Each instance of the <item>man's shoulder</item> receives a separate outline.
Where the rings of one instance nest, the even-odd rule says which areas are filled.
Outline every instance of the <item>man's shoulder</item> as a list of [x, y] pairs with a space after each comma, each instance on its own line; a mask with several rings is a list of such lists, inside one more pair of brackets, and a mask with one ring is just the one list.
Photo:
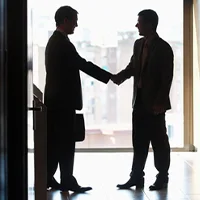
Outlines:
[[51, 49], [51, 47], [56, 48], [61, 48], [59, 49], [64, 50], [74, 48], [73, 44], [60, 33], [58, 31], [54, 31], [52, 35], [50, 37], [47, 43], [46, 48], [50, 47]]
[[170, 44], [165, 40], [160, 37], [159, 37], [158, 41], [161, 47], [169, 50], [172, 50], [172, 48]]
[[168, 56], [172, 58], [174, 57], [174, 53], [172, 48], [170, 44], [166, 41], [163, 39], [159, 37], [157, 45], [156, 44], [157, 48], [156, 47], [158, 53], [159, 52], [161, 54]]
[[65, 40], [64, 36], [61, 35], [58, 31], [54, 31], [52, 35], [50, 37], [48, 41], [49, 42], [60, 41], [64, 41]]
[[56, 32], [55, 30], [53, 33], [49, 38], [47, 43], [47, 47], [51, 47], [53, 45], [54, 47], [55, 44], [59, 44], [59, 41], [63, 39], [61, 38], [60, 37]]
[[135, 40], [134, 45], [134, 49], [136, 50], [140, 48], [144, 41], [145, 40], [144, 37], [142, 37], [140, 38]]
[[135, 44], [137, 45], [138, 44], [142, 44], [144, 42], [145, 38], [143, 37], [140, 38], [135, 40]]

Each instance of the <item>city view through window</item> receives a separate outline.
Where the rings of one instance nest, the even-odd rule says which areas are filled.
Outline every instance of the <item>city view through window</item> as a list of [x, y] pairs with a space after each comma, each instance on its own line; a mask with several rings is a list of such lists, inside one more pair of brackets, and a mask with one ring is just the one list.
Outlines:
[[[183, 8], [183, 0], [170, 0], [166, 1], [154, 0], [125, 0], [121, 1], [107, 0], [96, 1], [92, 0], [69, 0], [65, 1], [61, 0], [54, 1], [40, 0], [34, 0], [32, 9], [33, 29], [33, 82], [43, 93], [45, 82], [45, 76], [44, 55], [45, 47], [49, 38], [55, 29], [54, 15], [56, 10], [61, 6], [66, 5], [70, 5], [78, 11], [78, 26], [75, 30], [74, 34], [69, 36], [70, 40], [72, 41], [80, 55], [89, 61], [93, 62], [102, 68], [112, 73], [116, 73], [125, 68], [129, 62], [131, 56], [133, 52], [133, 45], [135, 40], [141, 37], [135, 25], [137, 21], [139, 11], [149, 8], [155, 10], [159, 16], [159, 23], [157, 31], [159, 35], [170, 44], [174, 52], [174, 77], [170, 97], [171, 97], [172, 109], [166, 113], [166, 119], [167, 129], [170, 141], [172, 147], [182, 147], [184, 135], [183, 128]], [[77, 148], [127, 148], [132, 147], [131, 133], [132, 125], [132, 109], [133, 79], [131, 78], [118, 87], [110, 81], [108, 84], [104, 84], [81, 72], [81, 77], [83, 93], [83, 99], [84, 107], [82, 111], [84, 113], [86, 126], [86, 137], [85, 141], [77, 144]]]

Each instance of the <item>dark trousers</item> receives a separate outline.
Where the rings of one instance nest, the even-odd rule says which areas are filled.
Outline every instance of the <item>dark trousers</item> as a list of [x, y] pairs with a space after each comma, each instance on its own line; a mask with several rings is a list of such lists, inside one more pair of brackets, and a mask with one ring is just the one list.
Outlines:
[[166, 133], [165, 113], [160, 114], [156, 115], [147, 111], [145, 108], [140, 95], [140, 90], [137, 95], [136, 102], [133, 110], [132, 121], [133, 126], [132, 133], [134, 153], [132, 168], [131, 176], [136, 178], [140, 178], [144, 176], [144, 169], [148, 153], [150, 142], [152, 146], [154, 154], [154, 164], [159, 173], [158, 176], [159, 178], [164, 179], [168, 177], [168, 171], [170, 164], [170, 147], [168, 137]]
[[47, 110], [47, 182], [51, 181], [57, 169], [59, 163], [61, 179], [61, 184], [67, 186], [69, 183], [72, 177], [73, 173], [74, 157], [75, 149], [74, 128], [75, 110]]

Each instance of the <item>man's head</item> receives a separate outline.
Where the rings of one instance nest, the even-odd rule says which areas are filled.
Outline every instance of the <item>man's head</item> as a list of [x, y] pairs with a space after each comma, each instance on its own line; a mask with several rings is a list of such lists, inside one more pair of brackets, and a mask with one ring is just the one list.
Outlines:
[[158, 23], [158, 16], [156, 12], [150, 9], [146, 9], [148, 10], [142, 10], [142, 11], [138, 13], [138, 21], [136, 25], [137, 29], [138, 27], [139, 33], [139, 34], [143, 36], [147, 36], [155, 32], [156, 32], [157, 27]]
[[57, 28], [61, 28], [66, 34], [72, 34], [74, 33], [74, 29], [79, 25], [77, 24], [78, 18], [78, 12], [76, 10], [69, 6], [62, 6], [56, 11], [55, 16], [55, 20]]

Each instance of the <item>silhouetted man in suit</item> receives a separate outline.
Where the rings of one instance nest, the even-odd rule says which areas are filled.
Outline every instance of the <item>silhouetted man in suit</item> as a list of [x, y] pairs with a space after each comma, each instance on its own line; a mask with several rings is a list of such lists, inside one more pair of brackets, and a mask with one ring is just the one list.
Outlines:
[[[78, 15], [77, 11], [69, 6], [63, 6], [58, 9], [55, 14], [55, 19], [57, 28], [50, 38], [46, 47], [45, 55], [46, 75], [45, 98], [44, 102], [47, 107], [47, 188], [59, 189], [63, 191], [67, 191], [70, 190], [76, 192], [83, 192], [93, 189], [90, 187], [83, 187], [79, 186], [73, 174], [73, 170], [75, 146], [74, 130], [75, 116], [75, 110], [82, 110], [82, 102], [81, 83], [79, 71], [80, 70], [100, 81], [106, 83], [110, 80], [111, 74], [103, 70], [91, 62], [88, 62], [78, 54], [74, 46], [69, 40], [68, 35], [74, 33], [74, 29], [77, 27]], [[61, 177], [61, 183], [59, 184], [53, 177], [59, 164], [60, 167]]]
[[134, 154], [132, 166], [132, 171], [130, 175], [130, 179], [124, 184], [117, 185], [118, 188], [125, 189], [135, 186], [139, 188], [144, 187], [144, 168], [148, 153], [150, 141], [152, 145], [154, 154], [154, 164], [159, 173], [157, 174], [155, 183], [149, 187], [152, 190], [158, 190], [167, 187], [168, 181], [168, 171], [170, 164], [170, 147], [167, 133], [166, 135], [165, 112], [171, 108], [169, 95], [173, 76], [173, 52], [169, 44], [158, 36], [156, 31], [158, 23], [158, 17], [155, 11], [151, 10], [143, 10], [138, 15], [138, 21], [136, 25], [139, 31], [139, 34], [143, 37], [135, 41], [133, 52], [130, 62], [126, 68], [113, 77], [113, 81], [119, 85], [120, 84], [127, 79], [133, 76], [134, 78], [133, 103], [133, 107], [132, 122], [133, 126], [132, 135]]

